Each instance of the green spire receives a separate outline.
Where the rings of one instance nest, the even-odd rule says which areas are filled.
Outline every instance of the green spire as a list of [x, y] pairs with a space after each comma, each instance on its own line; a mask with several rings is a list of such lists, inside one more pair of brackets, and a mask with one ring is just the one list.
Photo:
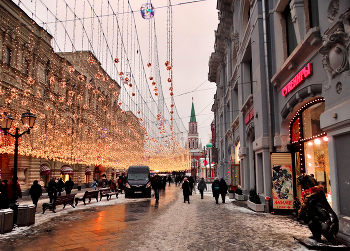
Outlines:
[[194, 110], [193, 96], [192, 98], [192, 104], [191, 115], [190, 122], [196, 122], [195, 109]]

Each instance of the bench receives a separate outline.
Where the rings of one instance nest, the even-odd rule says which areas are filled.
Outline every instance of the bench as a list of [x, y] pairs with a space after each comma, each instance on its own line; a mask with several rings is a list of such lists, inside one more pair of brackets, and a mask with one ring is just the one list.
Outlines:
[[76, 207], [79, 201], [83, 201], [84, 202], [84, 206], [85, 204], [86, 206], [85, 199], [89, 199], [89, 203], [90, 203], [92, 198], [96, 198], [97, 202], [98, 202], [98, 195], [99, 191], [98, 190], [95, 190], [91, 191], [85, 191], [84, 195], [82, 196], [84, 197], [79, 197], [75, 198], [75, 205]]
[[100, 192], [100, 202], [102, 199], [102, 197], [106, 197], [107, 199], [108, 202], [110, 198], [114, 195], [116, 195], [116, 198], [118, 198], [118, 192], [114, 192], [109, 188], [103, 188], [99, 190]]
[[68, 194], [70, 195], [65, 195], [59, 196], [55, 199], [53, 203], [43, 203], [42, 207], [43, 209], [43, 215], [47, 209], [48, 209], [56, 213], [55, 210], [57, 205], [64, 205], [63, 210], [67, 204], [71, 205], [74, 209], [74, 198], [76, 194]]

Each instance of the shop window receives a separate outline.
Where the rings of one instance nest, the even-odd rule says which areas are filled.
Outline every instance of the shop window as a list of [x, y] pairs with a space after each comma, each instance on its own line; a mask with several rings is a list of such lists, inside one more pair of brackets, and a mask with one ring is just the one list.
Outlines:
[[311, 138], [318, 135], [322, 133], [322, 131], [320, 127], [320, 117], [324, 110], [325, 104], [324, 102], [313, 105], [302, 112], [303, 124], [303, 137], [304, 139]]

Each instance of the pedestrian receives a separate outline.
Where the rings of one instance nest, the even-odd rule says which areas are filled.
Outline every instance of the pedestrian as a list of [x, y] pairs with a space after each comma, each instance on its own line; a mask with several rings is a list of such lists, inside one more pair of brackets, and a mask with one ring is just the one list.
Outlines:
[[151, 184], [153, 189], [154, 189], [155, 195], [156, 203], [159, 203], [159, 189], [161, 188], [161, 184], [160, 177], [157, 175], [153, 177]]
[[226, 198], [228, 188], [226, 183], [224, 179], [222, 178], [221, 177], [219, 184], [219, 189], [222, 199], [222, 203], [225, 203], [225, 196]]
[[184, 201], [185, 204], [186, 200], [188, 201], [188, 204], [190, 204], [189, 198], [190, 192], [190, 185], [186, 177], [185, 177], [183, 181], [182, 187], [183, 191]]
[[2, 180], [0, 186], [0, 209], [5, 209], [9, 208], [9, 202], [8, 191], [8, 183], [7, 185], [8, 180]]
[[95, 180], [94, 179], [93, 186], [94, 190], [96, 190], [97, 185], [97, 181]]
[[65, 182], [65, 188], [67, 196], [69, 194], [71, 194], [71, 190], [73, 189], [74, 183], [71, 179], [70, 177], [69, 180]]
[[56, 182], [54, 177], [52, 177], [48, 185], [48, 195], [50, 199], [50, 203], [52, 203], [57, 197], [57, 187]]
[[63, 187], [64, 189], [65, 185], [62, 178], [58, 179], [60, 180], [56, 179], [55, 182], [56, 180], [56, 188], [58, 192], [58, 196], [61, 196], [62, 191], [63, 193]]
[[30, 189], [29, 192], [31, 196], [33, 203], [35, 206], [36, 207], [37, 207], [37, 203], [39, 199], [42, 194], [42, 189], [41, 185], [39, 185], [37, 180], [35, 180], [34, 179], [33, 184]]
[[215, 197], [216, 203], [217, 204], [218, 204], [218, 200], [220, 193], [220, 184], [219, 179], [217, 176], [212, 184], [212, 189], [213, 197]]
[[194, 181], [193, 176], [190, 176], [188, 179], [188, 180], [190, 187], [190, 194], [191, 196], [194, 188]]
[[111, 190], [111, 191], [115, 191], [116, 189], [116, 184], [114, 180], [114, 178], [111, 178], [110, 182], [109, 180], [109, 186]]
[[207, 189], [206, 184], [204, 180], [204, 178], [201, 178], [198, 184], [198, 190], [199, 190], [201, 195], [201, 199], [203, 199], [204, 188], [206, 191]]
[[107, 187], [107, 183], [106, 174], [103, 174], [102, 177], [102, 188], [106, 188]]
[[80, 177], [81, 176], [78, 176], [78, 180], [77, 184], [78, 188], [78, 191], [81, 191], [81, 187], [82, 181]]
[[170, 187], [170, 183], [172, 182], [172, 178], [170, 174], [168, 177], [168, 182]]
[[22, 198], [22, 193], [20, 185], [18, 182], [18, 176], [16, 180], [16, 186], [17, 190], [16, 192], [16, 196], [14, 196], [13, 191], [13, 187], [14, 181], [13, 183], [14, 177], [11, 181], [8, 186], [8, 197], [10, 201], [15, 201], [19, 198]]

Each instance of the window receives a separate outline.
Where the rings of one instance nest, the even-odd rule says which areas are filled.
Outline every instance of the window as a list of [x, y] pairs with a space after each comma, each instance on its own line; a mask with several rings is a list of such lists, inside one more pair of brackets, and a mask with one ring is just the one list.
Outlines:
[[10, 65], [11, 61], [12, 52], [10, 48], [6, 47], [6, 51], [5, 54], [6, 52], [5, 57], [5, 64]]
[[288, 4], [284, 11], [284, 16], [286, 24], [286, 30], [287, 50], [288, 56], [290, 55], [297, 46], [297, 42], [296, 35], [294, 28], [294, 25], [292, 21], [291, 10], [289, 4]]
[[309, 6], [309, 12], [310, 24], [310, 28], [316, 27], [319, 26], [319, 20], [318, 5], [318, 1], [313, 0], [309, 0], [308, 2]]
[[23, 68], [23, 72], [24, 74], [28, 75], [29, 67], [29, 63], [27, 59], [24, 60]]

